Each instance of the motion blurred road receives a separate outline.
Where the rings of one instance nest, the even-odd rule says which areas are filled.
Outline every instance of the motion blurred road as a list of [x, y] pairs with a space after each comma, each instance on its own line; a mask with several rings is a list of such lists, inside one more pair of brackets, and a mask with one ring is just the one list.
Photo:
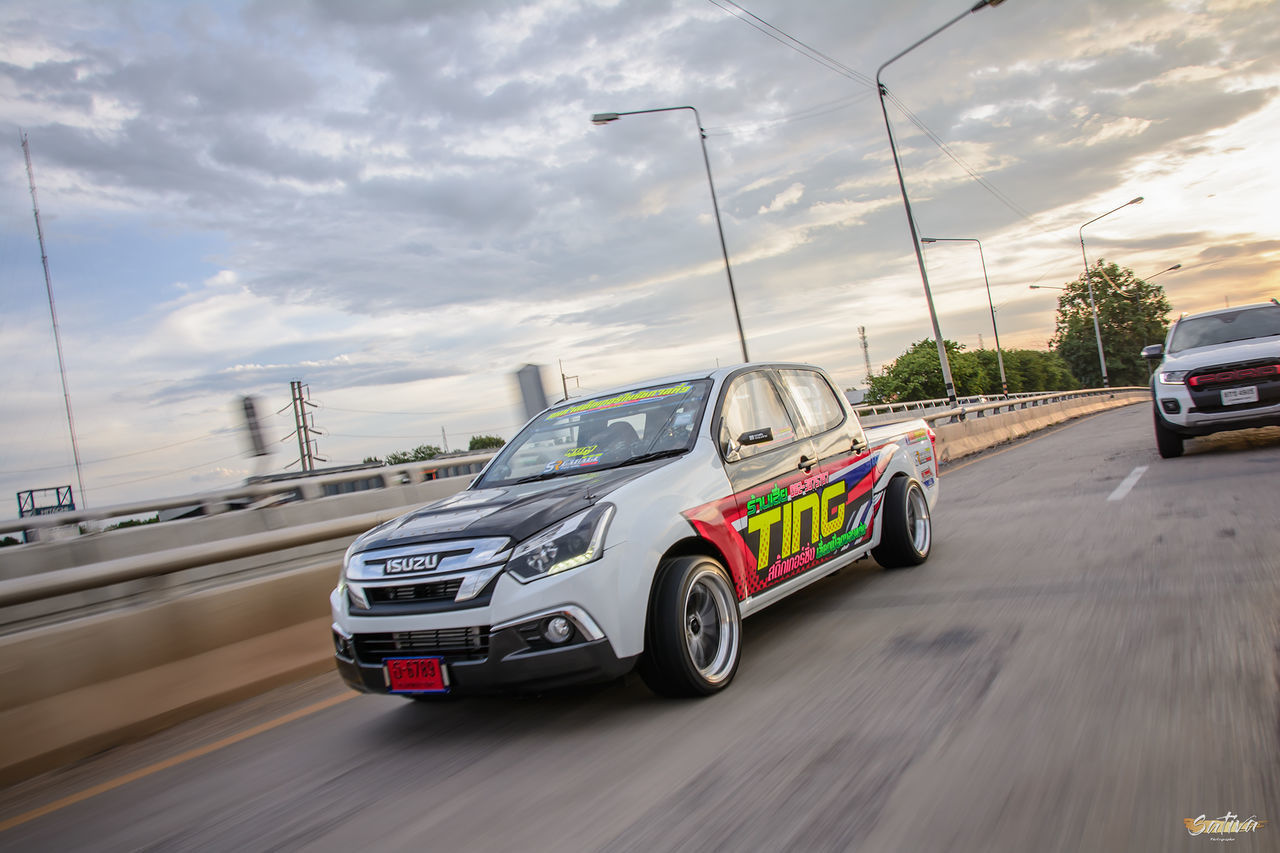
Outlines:
[[1185, 458], [1161, 461], [1155, 453], [1149, 406], [1137, 405], [1083, 419], [944, 470], [932, 559], [917, 569], [888, 573], [865, 561], [746, 621], [742, 667], [729, 691], [705, 701], [660, 701], [635, 680], [574, 692], [429, 704], [348, 694], [333, 675], [296, 684], [0, 793], [0, 848], [16, 850], [762, 850], [973, 851], [1002, 850], [1211, 850], [1210, 836], [1188, 834], [1186, 818], [1254, 815], [1272, 824], [1235, 838], [1231, 849], [1280, 849], [1277, 653], [1280, 594], [1280, 428], [1189, 441]]

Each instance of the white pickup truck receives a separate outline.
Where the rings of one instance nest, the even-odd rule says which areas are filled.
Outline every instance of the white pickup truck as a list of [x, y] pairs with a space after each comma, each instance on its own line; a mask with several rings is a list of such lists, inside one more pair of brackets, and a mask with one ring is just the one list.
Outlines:
[[707, 695], [727, 687], [740, 663], [741, 619], [870, 553], [886, 569], [921, 564], [931, 553], [931, 511], [939, 492], [934, 434], [922, 420], [865, 430], [825, 372], [802, 364], [751, 364], [666, 378], [556, 405], [533, 418], [467, 489], [363, 533], [348, 549], [338, 585], [331, 596], [337, 669], [354, 690], [427, 699], [446, 694], [526, 690], [615, 678], [635, 668], [654, 691], [673, 696]]

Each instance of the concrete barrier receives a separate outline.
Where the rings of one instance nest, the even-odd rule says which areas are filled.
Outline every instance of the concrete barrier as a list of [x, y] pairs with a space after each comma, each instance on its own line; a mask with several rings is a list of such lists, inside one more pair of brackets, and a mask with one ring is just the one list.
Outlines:
[[1113, 395], [1076, 398], [1045, 406], [1031, 407], [979, 418], [969, 417], [960, 422], [935, 424], [934, 429], [938, 439], [937, 453], [941, 464], [1023, 437], [1046, 427], [1078, 417], [1113, 408], [1151, 401], [1150, 392], [1143, 389], [1118, 391]]
[[[328, 601], [348, 539], [329, 542], [329, 552], [284, 571], [194, 590], [174, 590], [165, 598], [0, 636], [0, 675], [6, 687], [0, 694], [0, 784], [7, 784], [156, 731], [209, 710], [332, 667]], [[1028, 434], [1049, 425], [1098, 411], [1149, 400], [1149, 392], [1136, 391], [1074, 400], [936, 426], [939, 459], [944, 463]]]

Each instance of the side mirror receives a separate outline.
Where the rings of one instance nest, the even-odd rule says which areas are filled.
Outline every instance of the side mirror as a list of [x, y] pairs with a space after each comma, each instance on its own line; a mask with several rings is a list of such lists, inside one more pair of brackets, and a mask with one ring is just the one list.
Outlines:
[[1143, 348], [1141, 354], [1144, 359], [1153, 360], [1158, 360], [1163, 358], [1164, 352], [1163, 344], [1153, 344]]
[[774, 437], [771, 427], [765, 427], [765, 428], [750, 430], [743, 433], [738, 437], [737, 442], [740, 446], [747, 446], [766, 443], [773, 441]]

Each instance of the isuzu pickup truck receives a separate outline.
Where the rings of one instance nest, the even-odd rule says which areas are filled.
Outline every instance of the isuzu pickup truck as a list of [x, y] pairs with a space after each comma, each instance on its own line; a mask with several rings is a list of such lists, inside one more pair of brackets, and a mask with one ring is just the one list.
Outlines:
[[750, 364], [660, 379], [558, 404], [533, 418], [466, 489], [370, 530], [350, 545], [331, 601], [337, 670], [354, 690], [429, 699], [448, 694], [537, 690], [575, 683], [615, 679], [636, 667], [649, 688], [662, 695], [701, 697], [726, 688], [739, 666], [742, 619], [870, 553], [886, 569], [917, 565], [927, 560], [932, 546], [931, 512], [939, 493], [934, 434], [922, 420], [864, 430], [827, 373], [803, 364]]

